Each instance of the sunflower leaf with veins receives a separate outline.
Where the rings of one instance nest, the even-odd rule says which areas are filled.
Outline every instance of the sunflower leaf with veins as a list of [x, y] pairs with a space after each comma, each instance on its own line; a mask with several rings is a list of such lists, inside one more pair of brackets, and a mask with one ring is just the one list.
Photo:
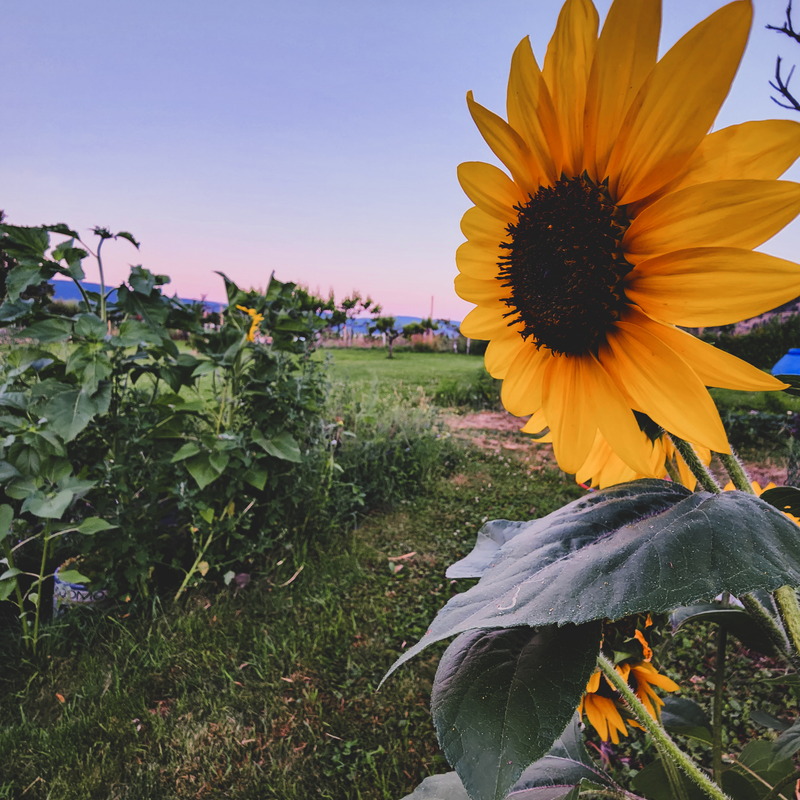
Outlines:
[[579, 625], [598, 619], [614, 620], [640, 612], [666, 612], [728, 591], [738, 596], [758, 590], [773, 591], [783, 585], [800, 585], [800, 542], [796, 524], [773, 507], [753, 495], [733, 491], [717, 494], [690, 491], [669, 482], [642, 479], [582, 498], [539, 520], [503, 527], [504, 545], [498, 541], [490, 556], [492, 522], [482, 530], [476, 549], [480, 556], [471, 554], [453, 567], [450, 576], [482, 575], [478, 585], [452, 598], [437, 615], [425, 636], [393, 665], [388, 674], [430, 644], [468, 630], [572, 623]]

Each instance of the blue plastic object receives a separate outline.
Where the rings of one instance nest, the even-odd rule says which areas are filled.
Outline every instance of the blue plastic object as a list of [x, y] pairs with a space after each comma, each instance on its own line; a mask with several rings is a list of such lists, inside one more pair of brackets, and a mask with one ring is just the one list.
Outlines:
[[786, 355], [781, 358], [773, 367], [771, 371], [772, 375], [800, 375], [800, 348], [791, 348]]

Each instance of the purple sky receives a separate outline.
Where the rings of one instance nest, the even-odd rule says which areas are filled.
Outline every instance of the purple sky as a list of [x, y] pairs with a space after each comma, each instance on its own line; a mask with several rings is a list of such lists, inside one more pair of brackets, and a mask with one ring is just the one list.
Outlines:
[[[32, 0], [4, 4], [0, 40], [2, 87], [2, 207], [13, 225], [65, 222], [82, 232], [95, 225], [131, 231], [142, 243], [139, 254], [124, 240], [106, 245], [108, 282], [120, 282], [133, 262], [172, 276], [172, 288], [182, 296], [224, 300], [220, 270], [245, 287], [266, 285], [270, 273], [342, 296], [356, 288], [380, 301], [388, 313], [427, 316], [434, 295], [434, 316], [461, 319], [471, 307], [453, 293], [454, 251], [463, 238], [457, 224], [469, 204], [455, 178], [459, 161], [493, 159], [467, 113], [465, 94], [471, 88], [477, 101], [503, 115], [508, 70], [514, 46], [528, 33], [541, 64], [561, 3], [548, 0], [408, 0], [382, 4], [369, 0], [234, 0], [224, 3], [195, 0], [71, 0]], [[800, 45], [763, 27], [784, 22], [785, 0], [755, 0], [755, 20], [747, 53], [716, 128], [750, 119], [800, 118], [770, 101], [768, 84], [778, 52], [789, 65], [800, 62]], [[662, 52], [694, 24], [723, 4], [717, 0], [663, 0]], [[794, 223], [762, 249], [785, 258], [800, 259], [800, 223]], [[597, 2], [602, 20], [611, 0]], [[786, 176], [800, 181], [800, 166]]]

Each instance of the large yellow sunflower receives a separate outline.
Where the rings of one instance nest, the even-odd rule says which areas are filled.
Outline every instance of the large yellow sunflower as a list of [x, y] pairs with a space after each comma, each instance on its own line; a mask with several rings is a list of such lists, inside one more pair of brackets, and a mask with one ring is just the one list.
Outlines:
[[750, 0], [739, 0], [722, 8], [691, 30], [657, 63], [661, 0], [615, 0], [598, 38], [598, 15], [590, 0], [566, 0], [540, 70], [526, 37], [513, 54], [508, 89], [507, 122], [467, 97], [470, 112], [484, 138], [511, 175], [490, 164], [471, 162], [459, 165], [459, 182], [475, 205], [463, 216], [462, 229], [468, 240], [457, 251], [456, 293], [477, 306], [461, 324], [465, 336], [490, 340], [485, 361], [491, 374], [504, 380], [501, 399], [516, 416], [530, 414], [549, 427], [557, 460], [564, 470], [575, 473], [587, 462], [598, 436], [638, 475], [654, 475], [653, 447], [643, 442], [640, 423], [649, 420], [680, 437], [717, 452], [729, 452], [726, 435], [706, 385], [746, 390], [780, 389], [784, 384], [674, 327], [720, 326], [762, 313], [800, 294], [800, 266], [754, 251], [800, 212], [800, 185], [776, 180], [800, 154], [800, 124], [788, 121], [751, 122], [707, 134], [734, 78], [748, 35], [752, 14]]

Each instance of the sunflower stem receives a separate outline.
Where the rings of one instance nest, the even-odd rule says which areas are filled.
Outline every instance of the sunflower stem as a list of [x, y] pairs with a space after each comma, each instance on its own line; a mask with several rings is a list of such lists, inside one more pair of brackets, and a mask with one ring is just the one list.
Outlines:
[[721, 493], [721, 488], [712, 474], [699, 458], [692, 445], [688, 442], [670, 433], [667, 434], [678, 452], [697, 479], [701, 486], [707, 491], [713, 493]]
[[672, 481], [680, 485], [684, 485], [684, 484], [681, 478], [680, 473], [672, 459], [665, 459], [665, 466], [668, 473]]
[[751, 494], [755, 494], [750, 480], [741, 462], [733, 452], [731, 454], [717, 453], [720, 459], [736, 489]]
[[784, 628], [793, 647], [796, 656], [800, 654], [800, 607], [795, 589], [789, 585], [778, 588], [774, 593], [774, 596]]
[[639, 723], [652, 738], [662, 756], [662, 761], [669, 777], [668, 761], [673, 765], [677, 765], [702, 791], [715, 800], [731, 800], [685, 753], [680, 750], [658, 721], [651, 716], [625, 680], [617, 672], [613, 665], [601, 652], [598, 656], [597, 663], [607, 680], [619, 693], [627, 703]]
[[[714, 680], [715, 684], [712, 720], [712, 760], [714, 780], [719, 784], [722, 779], [722, 727], [723, 691], [725, 676], [725, 665], [727, 645], [727, 629], [721, 625], [717, 625], [716, 655]], [[730, 593], [724, 592], [722, 599], [723, 608], [729, 606]]]
[[797, 653], [794, 653], [787, 636], [783, 629], [777, 624], [757, 598], [750, 593], [739, 598], [749, 614], [759, 625], [775, 647], [776, 652], [798, 671], [800, 671], [800, 658]]

